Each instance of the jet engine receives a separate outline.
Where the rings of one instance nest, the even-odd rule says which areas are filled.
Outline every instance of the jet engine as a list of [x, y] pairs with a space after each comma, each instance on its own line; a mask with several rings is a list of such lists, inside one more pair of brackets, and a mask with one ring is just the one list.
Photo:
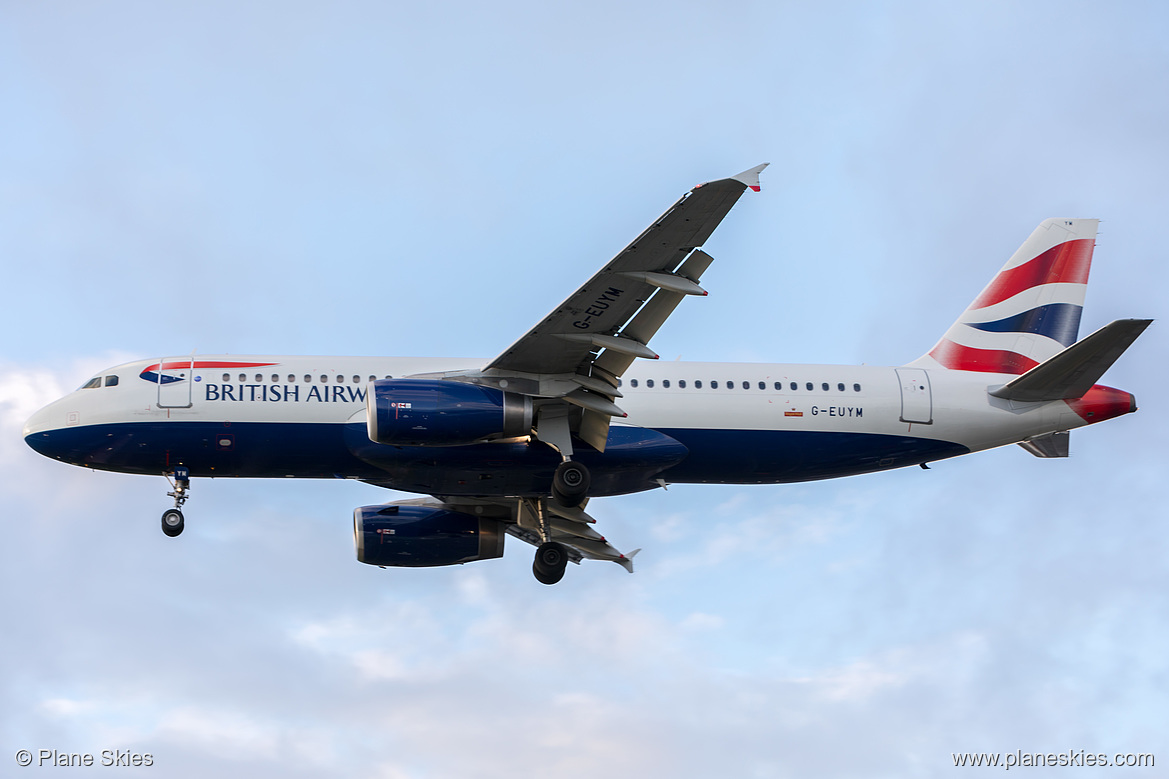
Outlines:
[[494, 519], [460, 513], [436, 506], [389, 504], [385, 505], [360, 507], [354, 510], [354, 537], [357, 559], [363, 563], [381, 566], [417, 567], [440, 566], [501, 557], [504, 550], [505, 524]]
[[419, 446], [458, 446], [495, 438], [508, 438], [529, 435], [532, 425], [532, 402], [530, 397], [486, 387], [452, 381], [411, 379], [387, 379], [373, 382], [367, 394], [367, 431], [369, 439], [380, 444]]

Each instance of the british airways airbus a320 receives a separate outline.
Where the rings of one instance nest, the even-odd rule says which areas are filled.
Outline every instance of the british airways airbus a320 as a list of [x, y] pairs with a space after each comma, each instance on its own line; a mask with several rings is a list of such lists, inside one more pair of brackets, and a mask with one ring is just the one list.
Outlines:
[[661, 362], [647, 344], [684, 297], [706, 295], [698, 281], [713, 259], [700, 248], [747, 188], [758, 191], [760, 167], [694, 188], [541, 322], [493, 359], [194, 356], [150, 359], [110, 368], [35, 414], [23, 429], [28, 446], [48, 457], [93, 469], [166, 476], [175, 505], [161, 515], [165, 534], [180, 535], [192, 477], [347, 478], [428, 497], [355, 509], [353, 530], [358, 561], [379, 566], [439, 566], [500, 557], [507, 534], [537, 546], [533, 572], [546, 585], [560, 581], [569, 560], [613, 560], [632, 572], [633, 551], [624, 555], [599, 534], [585, 508], [589, 498], [638, 492], [677, 483], [772, 484], [838, 477], [917, 465], [1016, 442], [1038, 457], [1067, 457], [1070, 430], [1136, 411], [1133, 395], [1095, 383], [1152, 320], [1121, 319], [1078, 341], [1078, 330], [1098, 222], [1093, 219], [1060, 218], [1044, 220], [928, 354], [899, 367]]

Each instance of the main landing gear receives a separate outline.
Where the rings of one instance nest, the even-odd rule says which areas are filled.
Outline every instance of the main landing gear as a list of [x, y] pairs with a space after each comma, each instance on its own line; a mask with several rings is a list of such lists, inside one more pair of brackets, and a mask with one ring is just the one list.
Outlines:
[[[563, 578], [569, 558], [568, 549], [563, 545], [552, 540], [547, 514], [546, 499], [532, 501], [532, 509], [537, 519], [542, 542], [537, 548], [533, 565], [533, 574], [539, 582], [549, 585], [557, 583]], [[551, 486], [552, 500], [566, 508], [578, 508], [585, 500], [590, 484], [590, 475], [586, 466], [566, 458], [556, 469]]]
[[590, 476], [587, 468], [582, 464], [566, 459], [555, 470], [552, 485], [552, 496], [561, 505], [567, 508], [575, 508], [583, 502], [590, 484]]
[[162, 513], [161, 524], [163, 533], [169, 537], [176, 537], [182, 533], [185, 525], [184, 518], [181, 507], [189, 497], [188, 492], [190, 488], [189, 477], [189, 472], [187, 468], [179, 466], [171, 473], [164, 473], [164, 475], [172, 485], [173, 491], [166, 494], [175, 499], [175, 507]]
[[568, 561], [568, 554], [564, 546], [558, 543], [549, 541], [541, 544], [537, 549], [533, 566], [533, 574], [538, 581], [547, 585], [555, 584], [563, 578]]

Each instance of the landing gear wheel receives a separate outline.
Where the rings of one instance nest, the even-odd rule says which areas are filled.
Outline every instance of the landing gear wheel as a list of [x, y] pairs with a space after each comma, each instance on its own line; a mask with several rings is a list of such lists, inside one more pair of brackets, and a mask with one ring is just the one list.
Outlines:
[[587, 468], [580, 463], [566, 460], [559, 465], [555, 472], [552, 484], [552, 496], [561, 505], [568, 508], [579, 506], [586, 496], [590, 483], [590, 476]]
[[536, 579], [544, 584], [549, 585], [559, 582], [563, 577], [568, 560], [566, 549], [561, 544], [554, 542], [545, 542], [538, 547], [533, 565], [533, 573]]
[[182, 533], [184, 528], [184, 517], [181, 511], [177, 509], [169, 509], [162, 514], [161, 523], [162, 530], [165, 535], [169, 537], [176, 537]]

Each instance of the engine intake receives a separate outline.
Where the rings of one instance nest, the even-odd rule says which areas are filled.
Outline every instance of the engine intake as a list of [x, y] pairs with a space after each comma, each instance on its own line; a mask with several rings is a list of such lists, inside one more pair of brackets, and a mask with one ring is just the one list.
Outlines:
[[408, 379], [389, 379], [372, 382], [367, 397], [367, 430], [370, 440], [383, 444], [419, 446], [451, 446], [464, 445], [495, 438], [507, 438], [529, 435], [532, 425], [532, 402], [530, 397], [486, 387], [452, 381]]
[[354, 510], [354, 537], [357, 559], [363, 563], [381, 566], [414, 567], [442, 566], [502, 557], [506, 534], [504, 524], [494, 519], [474, 516], [431, 506], [389, 504], [385, 505], [360, 507]]

